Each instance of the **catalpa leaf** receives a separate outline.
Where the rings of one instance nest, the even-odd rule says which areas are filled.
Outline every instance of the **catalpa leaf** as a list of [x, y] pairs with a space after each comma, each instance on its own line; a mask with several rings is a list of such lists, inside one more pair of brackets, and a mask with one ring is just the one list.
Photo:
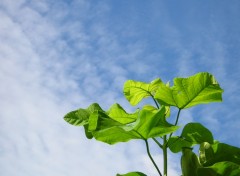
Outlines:
[[205, 127], [202, 124], [198, 123], [189, 123], [185, 125], [181, 134], [181, 137], [185, 139], [187, 141], [192, 142], [192, 144], [200, 144], [204, 142], [209, 142], [207, 143], [213, 144], [214, 139], [212, 133]]
[[224, 162], [219, 162], [214, 164], [214, 165], [207, 167], [202, 167], [197, 170], [197, 172], [198, 176], [239, 176], [240, 174], [240, 165], [237, 164], [232, 162], [226, 161], [222, 161]]
[[90, 105], [87, 109], [83, 109], [81, 108], [77, 110], [70, 112], [64, 116], [64, 120], [70, 124], [76, 126], [81, 126], [87, 124], [88, 124], [88, 120], [90, 115], [96, 110], [102, 110], [100, 106], [96, 103], [94, 103]]
[[208, 161], [213, 159], [214, 157], [214, 151], [211, 144], [207, 142], [204, 142], [200, 144], [199, 149], [199, 160], [200, 162], [203, 166], [207, 166], [204, 164]]
[[115, 120], [123, 124], [126, 124], [136, 121], [136, 120], [138, 116], [139, 111], [137, 110], [135, 113], [131, 114], [127, 113], [119, 104], [115, 104], [112, 106], [111, 107], [107, 113], [109, 116], [110, 117]]
[[126, 81], [124, 85], [123, 91], [126, 98], [130, 103], [132, 105], [136, 105], [144, 98], [151, 97], [149, 96], [154, 96], [154, 95], [156, 91], [162, 83], [162, 82], [159, 78], [154, 80], [150, 83], [148, 83], [131, 80]]
[[120, 142], [125, 142], [134, 139], [146, 139], [158, 136], [162, 136], [170, 133], [176, 131], [178, 127], [170, 124], [166, 121], [165, 116], [165, 109], [163, 106], [160, 110], [152, 109], [151, 110], [143, 108], [138, 114], [134, 114], [137, 116], [136, 121], [126, 124], [121, 123], [115, 120], [117, 118], [111, 117], [105, 113], [100, 111], [96, 111], [90, 116], [89, 123], [89, 129], [97, 140], [110, 144], [114, 144]]
[[137, 172], [130, 172], [126, 174], [118, 174], [115, 176], [148, 176], [144, 174], [145, 173]]
[[162, 106], [160, 110], [147, 110], [143, 108], [140, 112], [139, 119], [139, 121], [138, 122], [134, 128], [134, 130], [138, 131], [145, 139], [154, 137], [158, 136], [162, 136], [170, 133], [176, 131], [179, 127], [171, 124], [166, 121], [166, 110], [164, 106]]
[[202, 72], [194, 75], [187, 78], [175, 78], [174, 81], [174, 86], [170, 87], [161, 83], [154, 97], [160, 102], [160, 104], [171, 106], [175, 106], [181, 109], [187, 108], [200, 104], [214, 102], [218, 102], [222, 101], [222, 94], [223, 90], [220, 87], [214, 76], [206, 72]]
[[123, 125], [122, 123], [118, 122], [110, 117], [103, 111], [95, 111], [90, 115], [89, 120], [89, 125], [88, 130], [94, 132], [94, 131], [98, 131], [104, 129], [110, 128], [115, 126], [119, 126]]
[[183, 130], [180, 137], [178, 136], [174, 136], [170, 138], [169, 137], [168, 143], [169, 149], [174, 153], [180, 152], [181, 151], [183, 147], [191, 147], [197, 144], [200, 144], [204, 142], [213, 143], [213, 136], [211, 132], [209, 130], [199, 123], [188, 123], [183, 129]]
[[95, 111], [100, 110], [102, 110], [100, 106], [96, 103], [92, 103], [87, 109], [83, 109], [81, 108], [77, 110], [73, 111], [69, 113], [64, 116], [64, 120], [70, 124], [76, 126], [84, 126], [84, 128], [85, 134], [88, 139], [91, 139], [93, 137], [91, 132], [88, 131], [88, 123], [90, 115]]
[[168, 146], [170, 150], [174, 153], [178, 153], [178, 152], [182, 151], [182, 148], [187, 147], [189, 148], [193, 146], [193, 143], [189, 141], [188, 141], [185, 139], [178, 136], [173, 136], [169, 138], [168, 141]]
[[215, 143], [211, 145], [211, 147], [213, 150], [213, 155], [209, 159], [205, 161], [204, 166], [210, 166], [215, 163], [219, 162], [226, 161], [232, 162], [237, 164], [240, 165], [240, 148], [223, 143], [219, 143], [218, 141], [215, 141]]
[[114, 144], [120, 142], [126, 142], [132, 139], [140, 139], [141, 137], [139, 134], [132, 132], [133, 127], [130, 122], [130, 124], [123, 124], [113, 119], [104, 112], [100, 111], [96, 111], [90, 116], [89, 121], [89, 129], [88, 129], [93, 135], [95, 139], [109, 144]]
[[85, 119], [81, 117], [80, 118], [76, 115], [77, 111], [77, 110], [73, 111], [72, 111], [68, 113], [64, 116], [64, 120], [70, 124], [76, 126], [80, 126], [85, 124], [87, 122], [83, 120]]

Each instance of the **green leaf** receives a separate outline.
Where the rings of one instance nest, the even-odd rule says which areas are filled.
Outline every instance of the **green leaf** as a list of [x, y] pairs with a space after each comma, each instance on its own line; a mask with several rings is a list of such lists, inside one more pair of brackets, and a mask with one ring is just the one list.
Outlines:
[[199, 164], [198, 158], [194, 152], [193, 153], [192, 148], [187, 147], [185, 148], [186, 147], [182, 148], [181, 164], [182, 174], [184, 176], [198, 176], [197, 173], [198, 168], [200, 167], [200, 162]]
[[192, 144], [200, 144], [204, 142], [208, 142], [208, 143], [212, 144], [214, 139], [212, 134], [209, 130], [199, 123], [188, 123], [183, 129], [181, 136], [181, 137], [190, 142], [192, 142]]
[[118, 126], [122, 126], [123, 124], [116, 121], [108, 116], [105, 112], [101, 111], [95, 111], [90, 115], [89, 120], [89, 125], [88, 130], [94, 132], [92, 131], [96, 131], [104, 129], [111, 127]]
[[100, 106], [96, 103], [94, 103], [87, 108], [88, 109], [83, 109], [81, 108], [79, 109], [68, 113], [64, 116], [64, 120], [70, 124], [76, 126], [80, 126], [88, 124], [88, 120], [91, 113], [92, 113], [96, 110], [102, 110]]
[[85, 134], [88, 139], [92, 139], [93, 137], [92, 133], [88, 131], [88, 123], [90, 115], [95, 111], [100, 110], [102, 110], [100, 106], [96, 103], [92, 103], [87, 109], [83, 109], [81, 108], [77, 110], [70, 112], [64, 116], [64, 120], [70, 124], [76, 126], [84, 126], [84, 128]]
[[219, 162], [214, 164], [214, 165], [207, 167], [203, 167], [198, 169], [198, 176], [239, 176], [240, 174], [240, 165], [237, 164], [232, 162], [224, 161], [226, 162]]
[[204, 142], [213, 143], [213, 136], [211, 132], [209, 130], [199, 123], [188, 123], [183, 129], [183, 130], [180, 137], [178, 136], [174, 136], [170, 138], [169, 137], [168, 144], [169, 148], [173, 153], [177, 153], [181, 151], [183, 147], [191, 147], [197, 144], [200, 144]]
[[124, 85], [123, 91], [126, 98], [130, 103], [132, 105], [136, 105], [144, 98], [150, 97], [154, 95], [156, 91], [160, 86], [162, 83], [162, 82], [159, 78], [154, 80], [150, 83], [148, 83], [131, 80], [126, 81]]
[[135, 113], [131, 114], [127, 113], [119, 104], [114, 104], [107, 113], [108, 113], [109, 117], [110, 117], [115, 120], [123, 124], [126, 124], [136, 121], [136, 120], [138, 116], [139, 111], [137, 110]]
[[79, 118], [76, 114], [77, 112], [77, 110], [73, 111], [72, 111], [68, 113], [64, 116], [64, 120], [70, 124], [76, 126], [81, 126], [85, 124], [86, 123], [82, 117]]
[[211, 144], [208, 143], [208, 142], [204, 142], [200, 144], [199, 151], [199, 160], [202, 165], [203, 165], [208, 161], [214, 157], [214, 151], [211, 145]]
[[200, 104], [214, 102], [218, 102], [222, 101], [222, 94], [223, 90], [220, 87], [214, 76], [206, 72], [203, 72], [196, 74], [187, 78], [175, 78], [174, 81], [174, 86], [170, 87], [161, 83], [154, 97], [160, 102], [160, 104], [171, 106], [175, 106], [181, 109], [187, 108]]
[[88, 139], [92, 139], [93, 137], [92, 133], [88, 131], [88, 124], [83, 126], [85, 127], [84, 128], [85, 134]]
[[109, 117], [106, 112], [100, 111], [96, 111], [90, 116], [89, 121], [89, 129], [87, 130], [91, 131], [95, 139], [109, 144], [114, 144], [120, 142], [126, 142], [132, 139], [139, 139], [142, 137], [138, 134], [135, 133], [137, 132], [132, 132], [133, 127], [133, 123], [125, 124], [123, 124], [113, 119], [117, 119]]
[[127, 131], [122, 128], [119, 126], [114, 126], [102, 130], [96, 131], [93, 132], [93, 137], [94, 135], [95, 139], [111, 145], [120, 142], [126, 142], [133, 139], [141, 139], [141, 136], [131, 131]]
[[171, 124], [166, 121], [166, 117], [165, 116], [166, 110], [164, 106], [161, 106], [163, 107], [159, 110], [158, 111], [154, 110], [149, 110], [142, 108], [144, 109], [140, 111], [139, 120], [137, 124], [134, 128], [134, 130], [135, 130], [139, 133], [146, 139], [154, 137], [161, 136], [171, 133], [177, 130], [179, 127]]
[[204, 164], [204, 166], [209, 166], [215, 163], [225, 161], [229, 161], [240, 165], [240, 148], [223, 143], [215, 142], [215, 143], [211, 145], [212, 149], [213, 149], [214, 155], [209, 158]]
[[146, 174], [139, 172], [129, 172], [131, 173], [123, 174], [118, 174], [115, 176], [148, 176]]
[[189, 148], [193, 146], [193, 143], [188, 141], [183, 138], [176, 136], [172, 136], [174, 137], [169, 138], [168, 142], [168, 146], [170, 150], [174, 153], [177, 153], [183, 150], [181, 149], [185, 147], [189, 147]]
[[166, 121], [165, 116], [165, 108], [163, 107], [159, 110], [151, 109], [151, 110], [143, 108], [139, 113], [136, 121], [128, 124], [123, 124], [113, 119], [117, 118], [108, 116], [107, 114], [101, 111], [96, 111], [90, 116], [89, 121], [89, 129], [97, 140], [110, 144], [114, 144], [120, 142], [124, 142], [128, 141], [132, 139], [146, 139], [158, 136], [162, 136], [170, 133], [176, 131], [178, 127], [170, 124]]

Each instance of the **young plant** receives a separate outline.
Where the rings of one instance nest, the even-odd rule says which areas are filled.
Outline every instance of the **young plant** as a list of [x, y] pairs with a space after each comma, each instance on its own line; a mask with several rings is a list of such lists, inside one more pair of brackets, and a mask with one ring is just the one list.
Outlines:
[[[235, 176], [240, 175], [240, 149], [214, 140], [212, 133], [200, 123], [189, 123], [185, 125], [180, 136], [173, 136], [173, 133], [179, 129], [178, 123], [181, 111], [196, 105], [222, 101], [222, 90], [213, 75], [206, 72], [202, 72], [186, 78], [175, 78], [172, 87], [169, 83], [165, 84], [158, 78], [149, 83], [146, 83], [132, 80], [128, 80], [124, 85], [123, 92], [127, 100], [134, 106], [145, 98], [152, 98], [154, 105], [146, 105], [132, 113], [128, 113], [118, 104], [113, 104], [108, 111], [104, 111], [96, 102], [85, 109], [80, 108], [65, 115], [64, 120], [69, 123], [76, 126], [84, 126], [86, 137], [89, 139], [94, 138], [99, 141], [112, 145], [121, 142], [126, 142], [133, 139], [143, 140], [146, 146], [147, 154], [156, 170], [160, 176], [168, 176], [167, 169], [168, 148], [174, 153], [182, 152], [181, 165], [183, 176]], [[162, 173], [153, 158], [150, 151], [148, 140], [153, 140], [162, 151], [164, 164]], [[178, 111], [174, 124], [169, 123], [166, 118], [170, 118], [170, 108], [177, 107]], [[139, 172], [132, 172], [125, 174], [117, 174], [117, 176], [143, 176], [146, 174]], [[195, 145], [199, 145], [199, 157], [192, 150]]]

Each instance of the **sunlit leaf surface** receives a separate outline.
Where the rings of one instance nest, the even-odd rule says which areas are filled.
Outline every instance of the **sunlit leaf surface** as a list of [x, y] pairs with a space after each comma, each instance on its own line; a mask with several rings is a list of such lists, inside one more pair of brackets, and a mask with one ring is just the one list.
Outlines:
[[126, 81], [124, 85], [123, 91], [126, 98], [130, 103], [132, 105], [136, 105], [144, 98], [150, 97], [154, 95], [156, 91], [160, 86], [162, 83], [162, 82], [159, 78], [154, 80], [150, 83], [148, 83], [131, 80]]
[[222, 101], [222, 93], [223, 91], [216, 80], [211, 74], [204, 72], [203, 73], [199, 73], [194, 75], [187, 78], [175, 78], [174, 81], [174, 85], [171, 87], [164, 85], [166, 84], [161, 84], [157, 91], [155, 95], [155, 98], [162, 104], [166, 105], [175, 106], [181, 109], [187, 108], [200, 104], [214, 102], [218, 102]]

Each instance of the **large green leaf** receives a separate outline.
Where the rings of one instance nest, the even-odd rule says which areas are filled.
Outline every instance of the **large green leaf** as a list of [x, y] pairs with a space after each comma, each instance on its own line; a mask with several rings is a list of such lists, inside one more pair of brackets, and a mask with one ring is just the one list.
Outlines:
[[214, 165], [207, 167], [203, 167], [198, 169], [198, 176], [239, 176], [240, 174], [240, 165], [237, 164], [232, 162], [226, 161], [224, 162], [219, 162], [214, 164]]
[[220, 87], [214, 76], [206, 72], [202, 72], [197, 74], [196, 74], [187, 78], [175, 78], [174, 81], [174, 86], [170, 87], [164, 84], [160, 84], [160, 86], [157, 91], [154, 97], [162, 104], [164, 105], [175, 106], [181, 109], [192, 107], [192, 106], [200, 104], [214, 102], [218, 102], [222, 101], [222, 94], [223, 90]]
[[148, 176], [146, 174], [139, 172], [129, 172], [131, 173], [123, 174], [118, 174], [115, 176]]
[[205, 161], [204, 166], [210, 166], [215, 163], [224, 161], [228, 161], [233, 162], [240, 165], [240, 148], [223, 143], [215, 142], [215, 143], [211, 145], [211, 147], [213, 150], [214, 154], [209, 159]]
[[124, 142], [128, 141], [132, 139], [146, 139], [171, 133], [179, 128], [170, 124], [166, 121], [165, 116], [165, 108], [163, 107], [159, 110], [153, 109], [149, 109], [149, 107], [146, 109], [143, 108], [137, 115], [137, 119], [135, 122], [124, 124], [114, 120], [119, 118], [111, 117], [108, 114], [101, 111], [96, 111], [90, 116], [89, 121], [89, 131], [91, 131], [93, 135], [97, 140], [110, 144], [114, 144], [120, 142]]
[[166, 110], [164, 106], [159, 110], [154, 110], [144, 109], [140, 111], [139, 120], [135, 127], [134, 126], [134, 130], [141, 134], [145, 139], [157, 136], [162, 136], [170, 133], [176, 131], [179, 127], [168, 123], [166, 120], [165, 113], [166, 115]]
[[64, 116], [64, 120], [70, 124], [76, 126], [80, 126], [88, 124], [88, 120], [91, 113], [92, 113], [96, 110], [102, 110], [100, 106], [96, 103], [94, 103], [90, 105], [87, 109], [83, 109], [81, 108], [77, 110], [70, 112]]
[[183, 129], [183, 130], [180, 137], [178, 136], [174, 136], [169, 138], [168, 143], [168, 145], [170, 149], [173, 153], [176, 153], [181, 151], [183, 147], [191, 147], [197, 144], [200, 144], [204, 142], [213, 143], [213, 136], [211, 132], [209, 130], [199, 123], [188, 123]]
[[191, 142], [190, 142], [183, 138], [178, 136], [173, 136], [169, 138], [168, 142], [168, 146], [170, 150], [174, 153], [177, 153], [183, 150], [181, 149], [185, 147], [189, 147], [189, 148], [193, 146], [194, 144]]
[[150, 83], [148, 83], [131, 80], [126, 81], [124, 85], [123, 91], [126, 98], [130, 103], [132, 105], [136, 105], [144, 98], [151, 97], [149, 96], [154, 96], [154, 95], [156, 91], [160, 86], [162, 83], [162, 82], [159, 78], [154, 80]]
[[100, 106], [96, 103], [92, 103], [87, 109], [83, 109], [81, 108], [77, 110], [70, 112], [64, 116], [64, 120], [70, 124], [76, 126], [84, 126], [84, 128], [85, 134], [88, 139], [91, 139], [93, 137], [92, 133], [88, 131], [88, 123], [90, 115], [95, 111], [100, 110], [102, 110]]
[[208, 143], [212, 144], [214, 139], [213, 140], [213, 136], [211, 132], [205, 127], [202, 124], [198, 123], [189, 123], [185, 125], [181, 134], [181, 137], [194, 144], [200, 144], [204, 142], [208, 142]]
[[89, 119], [89, 123], [88, 126], [89, 124], [88, 130], [92, 132], [101, 130], [112, 127], [117, 126], [122, 126], [123, 124], [111, 118], [103, 111], [95, 111], [90, 115]]
[[64, 116], [64, 120], [70, 124], [76, 126], [81, 126], [85, 124], [86, 122], [83, 117], [80, 117], [80, 118], [76, 115], [77, 111], [77, 110], [73, 111], [72, 111], [68, 113]]
[[141, 139], [142, 137], [138, 134], [137, 133], [132, 131], [134, 123], [127, 124], [123, 124], [113, 119], [104, 112], [100, 111], [96, 111], [90, 116], [89, 121], [89, 131], [91, 131], [95, 139], [110, 144], [114, 144], [120, 142], [126, 142], [132, 139]]
[[123, 124], [126, 124], [136, 121], [136, 120], [138, 116], [139, 111], [137, 110], [135, 113], [131, 114], [127, 113], [119, 104], [114, 104], [107, 113], [109, 116], [110, 117], [115, 120]]
[[214, 151], [212, 147], [212, 145], [207, 142], [204, 142], [200, 144], [199, 151], [199, 160], [202, 165], [205, 165], [206, 162], [210, 160], [214, 157]]

